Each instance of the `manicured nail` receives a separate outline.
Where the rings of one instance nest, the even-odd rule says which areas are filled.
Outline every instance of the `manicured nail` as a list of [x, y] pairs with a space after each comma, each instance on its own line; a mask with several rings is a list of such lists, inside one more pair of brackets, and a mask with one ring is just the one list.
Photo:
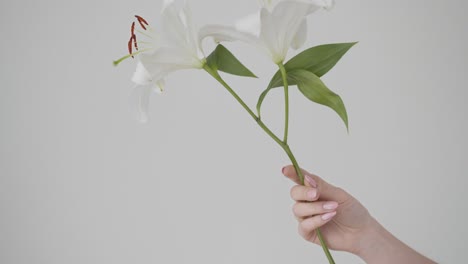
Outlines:
[[315, 189], [313, 189], [307, 192], [307, 197], [312, 200], [313, 199], [317, 196], [317, 190]]
[[337, 202], [333, 202], [333, 201], [331, 202], [326, 202], [323, 206], [324, 209], [329, 210], [333, 210], [337, 208], [338, 207], [338, 203]]
[[305, 177], [307, 181], [311, 186], [316, 188], [317, 186], [317, 184], [313, 178], [308, 175], [305, 176]]
[[321, 216], [322, 220], [326, 221], [329, 220], [336, 215], [336, 212], [329, 212], [331, 213], [327, 213]]

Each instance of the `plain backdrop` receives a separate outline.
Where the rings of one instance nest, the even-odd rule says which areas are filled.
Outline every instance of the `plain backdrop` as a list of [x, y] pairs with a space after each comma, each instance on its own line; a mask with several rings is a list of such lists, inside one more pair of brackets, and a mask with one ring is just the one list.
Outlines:
[[[156, 28], [162, 1], [152, 0], [122, 1], [2, 0], [0, 4], [0, 93], [0, 264], [205, 263], [327, 263], [321, 248], [306, 242], [297, 233], [297, 224], [292, 214], [289, 188], [294, 185], [281, 175], [281, 168], [290, 162], [278, 146], [263, 133], [230, 95], [203, 71], [178, 72], [167, 79], [166, 94], [151, 96], [150, 123], [143, 125], [136, 122], [128, 104], [135, 61], [127, 61], [115, 69], [111, 62], [125, 54], [130, 25], [136, 13], [144, 17]], [[368, 0], [338, 1], [332, 12], [321, 11], [310, 17], [307, 47], [324, 43], [360, 41], [322, 80], [342, 97], [350, 115], [350, 134], [333, 111], [305, 99], [295, 87], [291, 89], [291, 117], [290, 142], [301, 166], [355, 195], [384, 226], [409, 245], [441, 263], [462, 263], [467, 251], [467, 178], [468, 90], [467, 83], [467, 1], [405, 0]], [[252, 108], [276, 68], [264, 54], [241, 43], [226, 44], [260, 79], [225, 77]], [[216, 23], [227, 24], [258, 9], [256, 1], [193, 0], [191, 5], [196, 24]], [[279, 89], [270, 94], [264, 105], [265, 121], [278, 133], [282, 133], [283, 117], [282, 93]], [[343, 252], [333, 252], [337, 263], [363, 263], [359, 258]], [[208, 54], [213, 46], [209, 41], [204, 45]]]

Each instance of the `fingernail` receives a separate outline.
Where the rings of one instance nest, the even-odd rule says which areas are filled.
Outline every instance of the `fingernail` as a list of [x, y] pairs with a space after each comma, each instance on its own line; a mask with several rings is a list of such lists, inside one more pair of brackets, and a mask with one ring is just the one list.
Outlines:
[[329, 220], [336, 215], [336, 212], [329, 212], [331, 213], [327, 213], [321, 216], [322, 220], [326, 221]]
[[313, 189], [307, 192], [307, 194], [308, 198], [312, 200], [313, 199], [315, 198], [317, 194], [317, 190], [315, 189]]
[[336, 202], [328, 202], [324, 204], [323, 207], [324, 209], [328, 210], [332, 210], [337, 208], [338, 207], [338, 203]]
[[305, 177], [307, 181], [311, 186], [316, 188], [317, 186], [317, 184], [313, 178], [308, 175], [305, 176]]
[[282, 169], [282, 173], [284, 174], [284, 172], [286, 168], [286, 167], [285, 165]]

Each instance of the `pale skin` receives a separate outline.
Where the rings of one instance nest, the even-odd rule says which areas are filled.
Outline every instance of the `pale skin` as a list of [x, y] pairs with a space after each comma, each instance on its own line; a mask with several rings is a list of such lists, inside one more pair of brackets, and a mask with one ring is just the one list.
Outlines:
[[320, 227], [322, 233], [330, 249], [349, 252], [358, 256], [369, 264], [431, 264], [436, 263], [412, 249], [390, 233], [372, 217], [368, 211], [359, 201], [342, 189], [329, 184], [319, 177], [302, 169], [305, 179], [305, 186], [301, 185], [293, 165], [283, 167], [283, 174], [297, 184], [291, 188], [291, 198], [296, 201], [293, 207], [293, 213], [298, 221], [299, 234], [307, 241], [320, 245], [315, 229]]

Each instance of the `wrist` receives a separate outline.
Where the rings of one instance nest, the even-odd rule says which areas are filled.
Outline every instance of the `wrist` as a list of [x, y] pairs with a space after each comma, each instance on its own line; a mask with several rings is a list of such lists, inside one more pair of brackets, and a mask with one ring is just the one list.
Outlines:
[[392, 263], [407, 264], [434, 264], [435, 262], [417, 252], [395, 237], [373, 218], [372, 219], [371, 223], [367, 229], [363, 232], [356, 254], [367, 263], [371, 264], [375, 263], [382, 264]]
[[370, 222], [368, 226], [364, 230], [359, 240], [356, 252], [352, 252], [368, 263], [375, 263], [373, 260], [377, 259], [379, 255], [383, 253], [383, 251], [387, 249], [391, 246], [392, 242], [392, 235], [376, 220], [372, 217]]

